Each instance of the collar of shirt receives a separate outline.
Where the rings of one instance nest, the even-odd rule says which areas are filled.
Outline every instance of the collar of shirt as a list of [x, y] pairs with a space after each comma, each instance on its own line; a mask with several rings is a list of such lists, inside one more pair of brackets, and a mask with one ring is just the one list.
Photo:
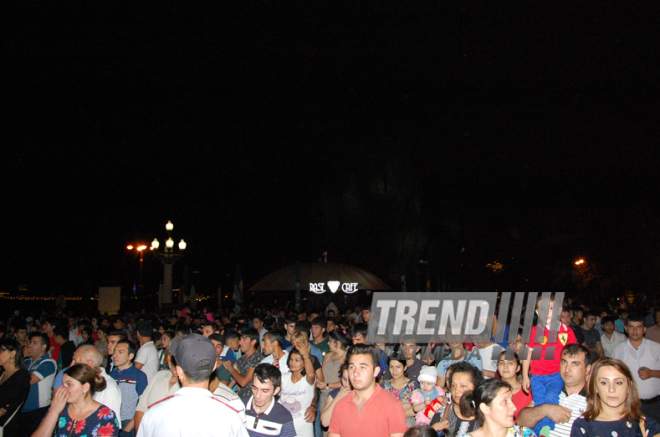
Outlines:
[[[385, 393], [385, 390], [378, 384], [376, 384], [376, 388], [373, 394], [366, 401], [363, 407], [370, 403], [377, 397], [383, 393]], [[349, 395], [348, 400], [348, 402], [357, 405], [354, 401], [354, 397], [355, 391], [354, 389]]]
[[175, 396], [194, 397], [211, 397], [214, 395], [207, 389], [200, 388], [194, 387], [183, 387], [176, 391]]
[[[577, 394], [586, 398], [587, 396], [586, 385], [586, 381], [585, 384], [581, 390], [581, 391]], [[567, 396], [572, 396], [567, 393], [565, 385], [564, 386], [562, 389], [562, 392]]]
[[253, 396], [251, 396], [248, 402], [247, 406], [247, 410], [250, 411], [254, 412], [256, 414], [260, 414], [269, 415], [272, 410], [276, 402], [275, 397], [273, 397], [269, 406], [264, 412], [258, 413], [253, 409], [252, 404], [253, 400]]

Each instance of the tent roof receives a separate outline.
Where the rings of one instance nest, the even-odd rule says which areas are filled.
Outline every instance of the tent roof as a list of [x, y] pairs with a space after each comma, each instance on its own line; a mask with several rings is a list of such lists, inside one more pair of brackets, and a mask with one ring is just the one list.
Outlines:
[[[309, 283], [326, 283], [329, 281], [339, 281], [342, 283], [357, 283], [357, 290], [390, 290], [390, 287], [381, 280], [372, 274], [362, 269], [350, 265], [337, 263], [327, 263], [317, 262], [315, 263], [304, 263], [300, 265], [300, 269], [301, 279], [300, 284], [301, 290], [309, 290]], [[296, 268], [295, 264], [275, 271], [266, 276], [249, 289], [249, 291], [278, 291], [295, 290]]]

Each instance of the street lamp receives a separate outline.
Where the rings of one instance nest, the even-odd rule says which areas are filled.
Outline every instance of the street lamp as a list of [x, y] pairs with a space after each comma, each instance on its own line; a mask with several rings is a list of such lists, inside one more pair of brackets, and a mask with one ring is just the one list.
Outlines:
[[162, 293], [159, 293], [159, 308], [166, 304], [172, 304], [172, 299], [173, 265], [175, 261], [183, 256], [183, 251], [186, 249], [187, 245], [183, 239], [181, 239], [178, 245], [179, 252], [174, 252], [174, 241], [171, 235], [174, 226], [171, 221], [168, 221], [165, 227], [168, 234], [168, 238], [165, 242], [165, 248], [159, 252], [160, 242], [155, 238], [153, 241], [150, 249], [154, 252], [156, 257], [161, 260], [164, 266], [164, 277]]
[[147, 247], [146, 245], [135, 245], [130, 244], [126, 246], [128, 247], [127, 248], [130, 252], [134, 250], [138, 252], [140, 256], [140, 278], [139, 283], [141, 287], [143, 284], [143, 251], [148, 248]]

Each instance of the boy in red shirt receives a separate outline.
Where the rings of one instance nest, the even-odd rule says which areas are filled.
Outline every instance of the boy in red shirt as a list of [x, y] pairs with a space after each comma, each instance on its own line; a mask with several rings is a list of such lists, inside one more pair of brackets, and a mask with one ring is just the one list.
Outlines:
[[[553, 294], [550, 298], [548, 313], [543, 336], [538, 344], [536, 334], [537, 326], [532, 327], [528, 353], [522, 364], [523, 370], [523, 378], [522, 387], [524, 391], [529, 392], [530, 388], [532, 393], [535, 407], [544, 404], [558, 404], [560, 393], [564, 386], [560, 373], [560, 366], [562, 349], [567, 344], [578, 343], [572, 329], [560, 323], [556, 341], [549, 344], [551, 333], [550, 329], [555, 299]], [[550, 430], [554, 429], [554, 422], [547, 418], [543, 418], [534, 429], [537, 436], [547, 436]], [[541, 347], [540, 359], [532, 360], [532, 350]], [[545, 355], [548, 347], [554, 348], [554, 352], [550, 358]], [[541, 302], [540, 294], [536, 304], [536, 312], [538, 316]], [[530, 379], [530, 366], [531, 368], [531, 382]]]

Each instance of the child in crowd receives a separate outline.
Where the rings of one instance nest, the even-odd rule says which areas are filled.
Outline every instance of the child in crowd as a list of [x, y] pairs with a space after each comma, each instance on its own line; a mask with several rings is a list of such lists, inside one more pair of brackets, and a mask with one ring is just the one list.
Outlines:
[[[567, 344], [578, 343], [572, 329], [560, 322], [556, 340], [551, 343], [551, 334], [550, 330], [553, 314], [555, 299], [553, 294], [550, 298], [549, 306], [543, 334], [539, 342], [537, 336], [537, 326], [532, 327], [528, 353], [522, 363], [523, 373], [522, 389], [527, 393], [531, 390], [535, 407], [544, 404], [558, 404], [561, 391], [565, 387], [560, 375], [560, 365], [562, 348]], [[539, 421], [534, 430], [537, 436], [547, 436], [554, 427], [554, 422], [547, 417]], [[541, 353], [538, 359], [532, 360], [532, 348], [541, 348]], [[539, 294], [536, 305], [536, 313], [540, 318], [539, 310], [541, 302], [541, 294]], [[545, 356], [547, 347], [555, 348], [550, 357]], [[530, 378], [530, 367], [531, 369], [531, 381]]]
[[433, 366], [423, 366], [418, 377], [418, 381], [420, 385], [420, 389], [415, 390], [412, 395], [413, 410], [417, 413], [415, 417], [417, 426], [430, 424], [431, 419], [436, 412], [443, 411], [448, 402], [442, 387], [436, 386], [437, 376], [437, 369]]

